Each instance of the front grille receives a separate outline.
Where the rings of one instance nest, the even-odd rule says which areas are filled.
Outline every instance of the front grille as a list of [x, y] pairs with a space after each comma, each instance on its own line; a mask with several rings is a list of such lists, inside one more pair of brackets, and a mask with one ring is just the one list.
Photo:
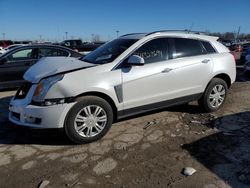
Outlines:
[[27, 95], [32, 85], [32, 83], [27, 82], [21, 86], [18, 90], [14, 98], [15, 99], [24, 99]]

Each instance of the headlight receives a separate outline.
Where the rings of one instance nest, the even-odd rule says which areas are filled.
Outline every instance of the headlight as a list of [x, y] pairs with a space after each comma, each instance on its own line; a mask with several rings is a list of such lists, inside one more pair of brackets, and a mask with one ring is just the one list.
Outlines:
[[47, 93], [52, 86], [59, 81], [63, 79], [64, 75], [55, 75], [57, 76], [48, 77], [50, 78], [43, 79], [39, 82], [35, 90], [33, 97], [33, 101], [39, 102], [43, 102]]

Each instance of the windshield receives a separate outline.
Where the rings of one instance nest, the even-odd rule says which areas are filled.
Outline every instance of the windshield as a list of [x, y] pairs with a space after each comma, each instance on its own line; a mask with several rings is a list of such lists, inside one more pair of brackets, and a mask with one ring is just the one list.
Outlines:
[[102, 64], [109, 63], [113, 61], [126, 50], [138, 40], [136, 39], [117, 39], [103, 45], [92, 52], [84, 57], [79, 60], [95, 64]]

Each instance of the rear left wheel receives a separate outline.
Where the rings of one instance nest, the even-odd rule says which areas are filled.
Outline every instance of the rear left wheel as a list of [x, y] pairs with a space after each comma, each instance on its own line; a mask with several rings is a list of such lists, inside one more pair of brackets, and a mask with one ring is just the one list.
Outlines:
[[227, 83], [223, 80], [219, 78], [213, 78], [206, 89], [201, 98], [198, 102], [201, 107], [207, 112], [212, 112], [217, 110], [221, 108], [223, 105], [225, 101], [227, 94], [228, 88]]

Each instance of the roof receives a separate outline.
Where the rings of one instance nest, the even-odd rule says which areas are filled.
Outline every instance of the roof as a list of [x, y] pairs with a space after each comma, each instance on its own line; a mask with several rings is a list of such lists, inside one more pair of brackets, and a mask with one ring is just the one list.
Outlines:
[[193, 31], [181, 30], [164, 30], [162, 31], [157, 31], [149, 33], [133, 33], [121, 36], [121, 38], [134, 39], [141, 39], [145, 37], [152, 36], [163, 36], [178, 37], [189, 38], [193, 38], [205, 40], [218, 40], [218, 37], [206, 35], [205, 33]]

